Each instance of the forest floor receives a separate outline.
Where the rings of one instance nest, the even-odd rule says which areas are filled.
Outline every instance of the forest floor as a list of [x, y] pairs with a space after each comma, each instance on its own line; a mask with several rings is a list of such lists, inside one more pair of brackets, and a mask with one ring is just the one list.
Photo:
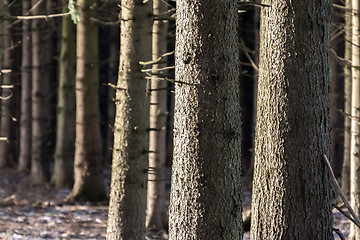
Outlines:
[[[66, 205], [61, 201], [70, 193], [70, 189], [56, 189], [49, 186], [35, 186], [29, 183], [28, 174], [9, 169], [0, 169], [0, 239], [18, 240], [61, 239], [105, 239], [106, 235], [106, 224], [107, 220], [108, 206], [98, 206], [90, 204], [76, 205]], [[335, 210], [334, 217], [335, 228], [338, 228], [346, 239], [349, 231], [349, 221]], [[244, 191], [243, 198], [243, 207], [245, 211], [250, 210], [251, 192], [249, 189]], [[148, 233], [147, 239], [167, 239], [167, 234], [163, 232], [156, 234], [152, 234]], [[110, 182], [109, 171], [105, 171], [105, 184], [109, 193]], [[244, 240], [249, 238], [249, 231], [244, 234]], [[334, 235], [335, 239], [340, 239], [335, 233]]]

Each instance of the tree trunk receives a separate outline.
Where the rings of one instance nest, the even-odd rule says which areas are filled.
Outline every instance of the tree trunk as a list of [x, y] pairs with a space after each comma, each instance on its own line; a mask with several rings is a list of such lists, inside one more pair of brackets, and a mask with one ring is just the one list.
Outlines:
[[252, 206], [251, 239], [333, 239], [332, 230], [331, 194], [329, 177], [321, 157], [324, 153], [329, 156], [330, 150], [329, 94], [330, 82], [329, 47], [329, 38], [331, 15], [331, 0], [319, 1], [315, 0], [297, 1], [267, 0], [262, 4], [272, 5], [262, 9], [261, 18], [260, 41], [260, 70], [258, 90], [257, 115], [257, 121], [255, 141], [255, 163]]
[[[350, 167], [351, 165], [350, 174], [350, 184], [351, 204], [357, 215], [360, 215], [360, 145], [360, 68], [360, 51], [359, 47], [360, 43], [360, 30], [359, 32], [360, 24], [359, 16], [360, 12], [359, 5], [360, 0], [352, 0], [352, 8], [353, 12], [352, 19], [352, 81], [351, 104], [351, 135], [350, 158]], [[354, 240], [360, 239], [360, 229], [351, 223], [349, 239]]]
[[[47, 31], [46, 26], [46, 22], [42, 19], [31, 19], [32, 27], [32, 75], [32, 146], [31, 169], [31, 182], [34, 184], [42, 184], [48, 181], [50, 176], [49, 165], [50, 156], [47, 146], [47, 138], [49, 115], [48, 117], [49, 102], [47, 98], [49, 91], [49, 80], [47, 77], [46, 60], [46, 42], [48, 39], [46, 34], [43, 34]], [[32, 11], [33, 15], [42, 15], [46, 13], [46, 2], [42, 2], [38, 5], [38, 0], [32, 0], [32, 5], [37, 4], [36, 8]]]
[[[2, 82], [3, 68], [3, 60], [4, 42], [3, 38], [4, 34], [4, 18], [0, 18], [0, 79]], [[1, 15], [5, 15], [6, 14], [4, 6], [4, 1], [0, 1], [0, 13]]]
[[96, 18], [97, 12], [96, 6], [97, 0], [78, 0], [80, 20], [77, 24], [77, 38], [76, 51], [77, 55], [76, 70], [76, 136], [75, 151], [74, 174], [75, 180], [72, 192], [67, 196], [66, 201], [101, 201], [107, 198], [103, 181], [102, 168], [101, 164], [102, 160], [102, 154], [99, 119], [99, 99], [98, 86], [99, 82], [98, 49], [98, 26], [90, 19]]
[[[345, 112], [344, 121], [344, 149], [342, 170], [341, 177], [341, 185], [345, 195], [350, 200], [350, 152], [351, 136], [350, 132], [351, 128], [351, 118], [349, 117], [351, 113], [351, 50], [352, 46], [351, 39], [352, 34], [351, 19], [351, 12], [346, 10], [345, 15], [345, 54], [344, 58], [349, 62], [345, 63], [344, 68], [344, 97], [345, 95], [344, 104], [344, 114]], [[345, 0], [345, 7], [351, 10], [352, 6], [351, 0]]]
[[112, 172], [111, 189], [108, 224], [107, 231], [107, 239], [111, 240], [120, 239], [145, 239], [145, 233], [146, 201], [146, 192], [148, 161], [149, 100], [147, 90], [147, 83], [139, 61], [147, 61], [151, 60], [151, 38], [152, 16], [152, 1], [143, 2], [142, 0], [122, 0], [121, 3], [122, 8], [120, 16], [121, 22], [121, 27], [119, 76], [116, 91], [116, 114], [114, 130], [114, 140]]
[[[76, 43], [75, 36], [75, 26], [70, 17], [71, 16], [62, 17], [62, 37], [61, 42], [59, 88], [58, 93], [57, 128], [56, 134], [57, 134], [54, 172], [52, 180], [53, 184], [58, 188], [69, 187], [73, 186], [73, 171], [75, 135], [75, 60]], [[67, 0], [63, 1], [63, 11], [67, 12]]]
[[238, 2], [234, 0], [211, 1], [191, 0], [179, 0], [177, 4], [177, 18], [175, 66], [175, 81], [174, 151], [169, 215], [169, 239], [242, 239], [242, 216], [240, 160], [241, 138], [241, 129], [239, 83], [239, 55], [238, 24]]
[[[32, 77], [31, 68], [32, 64], [31, 41], [31, 22], [28, 20], [23, 20], [22, 25], [22, 52], [21, 75], [21, 105], [20, 128], [20, 148], [18, 170], [21, 171], [27, 170], [30, 166], [31, 156], [31, 138], [32, 134], [31, 127], [31, 101]], [[31, 0], [22, 0], [22, 12], [24, 16], [28, 14], [31, 6]]]
[[[330, 112], [331, 136], [331, 155], [332, 167], [334, 172], [336, 176], [340, 176], [342, 167], [343, 159], [343, 145], [344, 141], [343, 134], [344, 120], [343, 115], [340, 111], [344, 106], [344, 100], [343, 96], [344, 90], [343, 66], [339, 62], [336, 55], [343, 56], [344, 51], [343, 38], [342, 17], [343, 11], [338, 9], [334, 9], [332, 16], [331, 46], [331, 48], [335, 54], [330, 54], [331, 78]], [[341, 5], [342, 0], [333, 0], [333, 4]]]
[[[167, 58], [163, 57], [160, 61], [152, 66], [153, 72], [153, 77], [151, 81], [150, 110], [150, 128], [151, 130], [149, 136], [149, 170], [148, 181], [147, 200], [147, 205], [146, 228], [154, 230], [159, 230], [164, 229], [167, 218], [167, 213], [165, 203], [165, 174], [166, 152], [166, 138], [167, 108], [168, 82], [163, 79], [167, 72], [157, 70], [167, 66]], [[167, 36], [168, 25], [167, 20], [156, 20], [153, 25], [152, 36], [152, 59], [155, 61], [167, 52]], [[153, 0], [153, 10], [155, 16], [168, 11], [167, 3], [162, 0]]]
[[[110, 29], [110, 52], [109, 75], [109, 83], [115, 85], [117, 80], [118, 75], [119, 61], [120, 39], [120, 25], [112, 25]], [[113, 128], [114, 130], [115, 110], [115, 105], [114, 101], [116, 96], [115, 95], [115, 89], [110, 87], [109, 86], [108, 95], [108, 124], [108, 130], [106, 136], [107, 137], [106, 142], [107, 146], [105, 154], [105, 164], [111, 164], [112, 160], [113, 151], [112, 150], [114, 142], [114, 135]]]
[[[14, 129], [15, 125], [13, 120], [15, 117], [15, 96], [13, 96], [14, 90], [13, 88], [4, 88], [1, 92], [2, 97], [6, 99], [1, 99], [1, 111], [0, 132], [0, 136], [7, 138], [7, 141], [0, 141], [0, 167], [9, 166], [14, 165], [16, 160], [15, 145], [15, 133]], [[15, 84], [14, 77], [14, 69], [13, 42], [12, 29], [10, 21], [4, 19], [3, 24], [3, 35], [1, 36], [3, 43], [3, 50], [0, 54], [3, 54], [3, 69], [10, 71], [6, 73], [2, 73], [1, 85], [8, 86]], [[10, 9], [11, 5], [8, 1], [4, 1], [4, 6], [3, 12], [6, 16], [10, 16]]]

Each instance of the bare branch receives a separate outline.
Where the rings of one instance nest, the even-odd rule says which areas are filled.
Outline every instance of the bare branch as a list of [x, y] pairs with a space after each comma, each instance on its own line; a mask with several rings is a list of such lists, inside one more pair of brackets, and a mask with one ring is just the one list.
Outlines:
[[243, 39], [240, 39], [241, 43], [243, 46], [245, 55], [248, 59], [252, 67], [258, 72], [259, 72], [259, 68], [255, 63], [250, 56], [248, 52], [252, 50], [249, 50], [251, 49], [247, 50], [248, 48], [245, 45], [245, 43]]
[[169, 67], [165, 67], [156, 69], [143, 69], [140, 71], [145, 72], [157, 72], [166, 70], [173, 69], [176, 67], [174, 66], [167, 66]]
[[351, 221], [356, 225], [356, 223], [352, 217], [347, 213], [341, 209], [342, 208], [338, 206], [334, 203], [332, 203], [332, 206], [335, 208], [347, 218]]
[[0, 87], [3, 89], [10, 89], [14, 88], [14, 85], [1, 85]]
[[26, 16], [0, 16], [0, 18], [14, 20], [14, 19], [19, 20], [25, 20], [40, 19], [44, 19], [60, 17], [67, 16], [71, 14], [68, 12], [66, 13], [62, 13], [46, 15], [42, 15]]
[[155, 64], [159, 62], [160, 62], [161, 59], [167, 56], [174, 54], [174, 51], [170, 52], [169, 52], [162, 55], [157, 59], [155, 60], [145, 62], [141, 61], [139, 61], [139, 64], [143, 65], [143, 66]]
[[13, 94], [14, 93], [10, 93], [8, 96], [4, 97], [0, 96], [0, 100], [7, 100], [11, 98]]
[[336, 8], [350, 12], [352, 12], [352, 8], [348, 8], [344, 6], [336, 4], [333, 4], [333, 7]]
[[349, 203], [346, 197], [338, 183], [335, 177], [334, 173], [328, 160], [326, 155], [322, 155], [323, 159], [329, 171], [329, 173], [330, 179], [333, 185], [336, 192], [337, 192], [352, 216], [354, 221], [354, 223], [359, 229], [360, 227], [360, 220]]

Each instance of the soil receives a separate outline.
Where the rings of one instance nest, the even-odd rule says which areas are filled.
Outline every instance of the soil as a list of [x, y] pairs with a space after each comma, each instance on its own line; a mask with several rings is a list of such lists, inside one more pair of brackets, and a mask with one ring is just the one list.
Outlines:
[[[108, 206], [91, 204], [89, 203], [83, 204], [65, 205], [62, 200], [70, 193], [71, 189], [56, 189], [49, 186], [37, 186], [30, 184], [28, 174], [23, 172], [18, 172], [12, 169], [0, 169], [0, 239], [18, 240], [63, 239], [105, 239], [106, 235], [106, 227]], [[334, 209], [334, 228], [337, 228], [346, 239], [349, 231], [349, 221], [340, 213]], [[250, 210], [251, 194], [251, 190], [249, 189], [243, 191], [243, 204], [244, 212]], [[167, 234], [163, 231], [156, 233], [148, 233], [147, 239], [168, 239]], [[110, 180], [109, 171], [105, 171], [105, 183], [108, 194], [109, 192]], [[250, 239], [249, 232], [245, 232], [244, 239]], [[334, 233], [335, 239], [341, 239], [338, 235]]]

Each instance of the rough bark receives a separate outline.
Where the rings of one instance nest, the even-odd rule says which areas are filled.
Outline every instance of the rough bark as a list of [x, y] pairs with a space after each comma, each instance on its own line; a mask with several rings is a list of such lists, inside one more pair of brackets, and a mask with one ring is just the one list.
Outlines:
[[[31, 127], [31, 101], [32, 77], [31, 68], [32, 64], [31, 43], [31, 22], [28, 20], [22, 20], [22, 51], [21, 74], [21, 102], [20, 125], [20, 144], [18, 170], [23, 171], [30, 167], [31, 155], [31, 145], [32, 147], [31, 138], [32, 134]], [[28, 14], [31, 6], [31, 0], [22, 0], [22, 12], [24, 16]]]
[[[351, 113], [351, 67], [350, 63], [344, 64], [344, 127], [344, 147], [343, 162], [341, 176], [341, 183], [342, 189], [347, 199], [350, 199], [350, 150], [351, 136], [350, 132], [351, 126], [351, 118], [349, 117]], [[351, 62], [351, 50], [352, 46], [351, 41], [352, 32], [351, 23], [351, 12], [346, 10], [345, 15], [345, 54], [344, 58], [350, 62]], [[352, 5], [351, 0], [345, 0], [345, 8], [351, 9]]]
[[[76, 43], [75, 36], [75, 26], [70, 17], [71, 16], [62, 17], [62, 24], [61, 47], [59, 72], [60, 70], [58, 94], [57, 117], [56, 146], [54, 172], [52, 180], [53, 184], [58, 188], [69, 187], [73, 186], [73, 170], [75, 142], [75, 60]], [[67, 12], [67, 0], [63, 1], [63, 11]]]
[[[359, 6], [360, 0], [353, 0], [352, 3], [352, 8], [353, 12], [352, 19], [352, 79], [351, 106], [351, 132], [350, 159], [350, 186], [351, 204], [357, 215], [360, 215], [360, 68], [360, 47], [359, 49], [360, 41], [360, 21], [359, 17], [360, 11]], [[351, 223], [350, 228], [350, 232], [349, 239], [352, 240], [360, 239], [360, 229]]]
[[[32, 27], [31, 31], [32, 35], [31, 37], [32, 41], [32, 145], [31, 168], [31, 181], [35, 184], [42, 184], [48, 181], [50, 176], [49, 165], [50, 158], [47, 143], [47, 131], [50, 131], [47, 128], [49, 120], [48, 111], [49, 107], [49, 102], [47, 98], [49, 91], [49, 79], [45, 77], [47, 72], [46, 65], [47, 61], [45, 61], [46, 55], [46, 42], [48, 39], [45, 33], [46, 31], [46, 22], [42, 19], [35, 19], [31, 21]], [[35, 15], [41, 15], [46, 14], [46, 2], [42, 2], [31, 12]], [[32, 6], [38, 3], [38, 0], [32, 0]]]
[[[167, 108], [168, 82], [162, 78], [167, 75], [165, 71], [156, 70], [167, 66], [167, 58], [163, 57], [160, 62], [152, 66], [153, 72], [153, 77], [151, 81], [150, 110], [150, 128], [151, 130], [149, 136], [149, 170], [148, 181], [147, 200], [147, 205], [146, 228], [154, 230], [162, 230], [167, 224], [167, 211], [165, 205], [165, 174], [166, 152], [166, 135], [167, 113]], [[153, 25], [152, 36], [152, 59], [155, 61], [167, 52], [167, 30], [168, 24], [166, 20], [156, 20]], [[158, 15], [167, 11], [168, 8], [166, 3], [162, 0], [153, 0], [153, 7], [154, 15]]]
[[116, 114], [114, 130], [114, 141], [112, 170], [111, 189], [107, 234], [107, 239], [111, 240], [120, 239], [145, 239], [145, 233], [146, 201], [146, 193], [148, 162], [148, 154], [149, 100], [147, 90], [147, 83], [139, 61], [147, 61], [151, 60], [151, 38], [152, 16], [152, 1], [143, 2], [142, 0], [121, 0], [122, 7], [120, 17], [121, 23], [119, 75], [116, 90]]
[[258, 90], [257, 119], [255, 142], [255, 168], [253, 186], [251, 239], [333, 239], [332, 231], [331, 190], [327, 172], [321, 158], [322, 154], [330, 155], [330, 125], [329, 112], [330, 76], [329, 53], [329, 38], [331, 14], [331, 0], [319, 1], [313, 0], [297, 1], [268, 0], [261, 2], [272, 6], [263, 8], [261, 15], [260, 44], [260, 70]]
[[169, 215], [169, 239], [242, 239], [242, 217], [240, 161], [241, 136], [239, 94], [239, 59], [237, 1], [231, 0], [212, 1], [190, 0], [179, 0], [177, 4], [177, 17], [175, 67], [175, 81], [174, 152]]
[[98, 27], [90, 18], [96, 18], [97, 11], [96, 0], [81, 0], [77, 2], [79, 6], [80, 21], [77, 24], [76, 55], [77, 53], [76, 72], [76, 81], [75, 85], [76, 93], [76, 133], [74, 171], [74, 178], [75, 180], [72, 192], [67, 196], [66, 201], [101, 201], [107, 198], [103, 181], [102, 168], [101, 164], [102, 160], [102, 154], [99, 119], [99, 103], [98, 86], [99, 82], [98, 49]]
[[[13, 95], [15, 89], [5, 89], [7, 88], [1, 90], [1, 96], [6, 99], [1, 99], [1, 111], [0, 132], [0, 136], [7, 138], [7, 141], [0, 141], [0, 167], [11, 166], [15, 164], [16, 159], [15, 144], [15, 136], [14, 127], [15, 125], [13, 120], [15, 117], [15, 99], [16, 99]], [[13, 46], [14, 40], [12, 36], [13, 32], [10, 21], [4, 19], [3, 24], [3, 34], [0, 38], [3, 42], [3, 48], [0, 54], [3, 54], [3, 69], [10, 71], [2, 74], [1, 85], [13, 85], [15, 82], [14, 75], [15, 77], [14, 70], [15, 72], [14, 65]], [[3, 12], [4, 16], [9, 16], [11, 7], [10, 2], [6, 0], [3, 4]]]

